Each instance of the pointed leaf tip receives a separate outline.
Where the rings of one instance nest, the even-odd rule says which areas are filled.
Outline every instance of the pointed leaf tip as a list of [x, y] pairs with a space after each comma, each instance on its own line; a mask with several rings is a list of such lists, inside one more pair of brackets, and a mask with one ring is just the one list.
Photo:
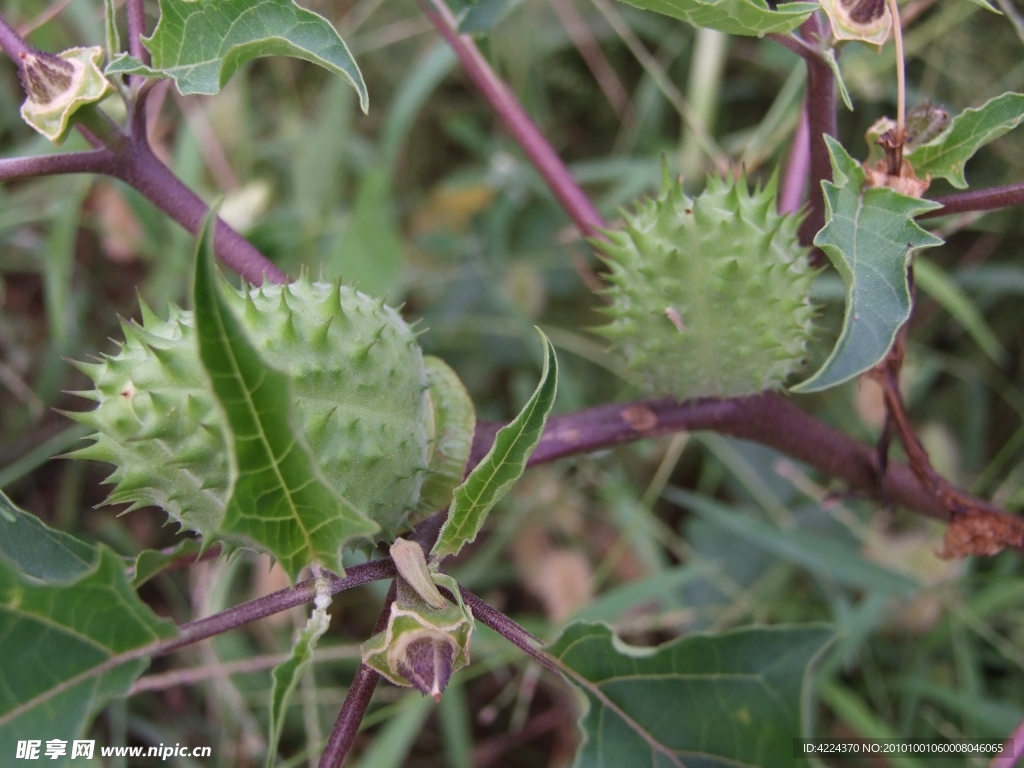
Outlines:
[[431, 554], [441, 557], [458, 553], [464, 545], [474, 540], [482, 527], [490, 510], [508, 491], [525, 470], [527, 461], [540, 441], [547, 418], [553, 406], [557, 389], [558, 367], [554, 347], [544, 333], [537, 329], [544, 345], [545, 355], [540, 382], [530, 399], [513, 421], [498, 431], [491, 449], [461, 485], [455, 491], [449, 514]]
[[220, 531], [253, 542], [277, 558], [294, 582], [302, 568], [315, 562], [341, 573], [340, 550], [347, 540], [373, 534], [379, 527], [322, 479], [303, 435], [288, 377], [265, 362], [252, 344], [218, 286], [214, 263], [211, 223], [217, 212], [211, 212], [199, 238], [193, 293], [196, 330], [200, 358], [223, 414], [230, 458], [231, 488]]

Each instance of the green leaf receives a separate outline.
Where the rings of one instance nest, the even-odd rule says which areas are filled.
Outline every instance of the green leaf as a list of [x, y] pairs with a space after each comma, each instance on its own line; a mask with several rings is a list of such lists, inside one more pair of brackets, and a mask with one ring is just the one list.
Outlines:
[[791, 390], [800, 393], [817, 392], [845, 382], [868, 370], [884, 359], [899, 329], [910, 315], [911, 301], [906, 271], [912, 249], [941, 245], [943, 241], [924, 230], [913, 221], [914, 216], [938, 208], [939, 204], [902, 195], [888, 188], [865, 188], [866, 175], [864, 170], [835, 139], [826, 136], [833, 172], [833, 182], [822, 181], [826, 210], [826, 224], [813, 240], [827, 254], [843, 280], [847, 293], [845, 314], [841, 334], [829, 357], [817, 372]]
[[730, 34], [760, 37], [768, 33], [787, 33], [799, 26], [819, 7], [817, 3], [801, 2], [783, 3], [774, 11], [762, 0], [627, 0], [630, 4], [688, 22], [694, 26], [713, 29]]
[[887, 569], [864, 558], [857, 550], [830, 537], [796, 529], [783, 529], [725, 506], [706, 497], [671, 486], [664, 488], [663, 496], [673, 503], [692, 511], [711, 524], [782, 558], [813, 571], [829, 575], [841, 584], [889, 595], [906, 595], [918, 589], [919, 585], [914, 579]]
[[182, 558], [197, 557], [204, 549], [202, 540], [189, 538], [181, 541], [172, 547], [164, 550], [143, 550], [136, 558], [132, 573], [132, 584], [137, 588], [159, 574], [175, 561]]
[[690, 635], [653, 648], [633, 648], [618, 640], [607, 625], [575, 621], [546, 651], [560, 662], [572, 681], [581, 686], [590, 706], [580, 723], [586, 738], [577, 755], [576, 768], [607, 766], [622, 768], [660, 766], [781, 768], [807, 764], [792, 757], [793, 739], [800, 736], [806, 702], [808, 668], [834, 636], [831, 628], [821, 625], [758, 627], [739, 629], [713, 635]]
[[322, 16], [300, 7], [288, 0], [160, 0], [160, 19], [152, 36], [143, 40], [152, 57], [151, 68], [129, 55], [118, 56], [106, 69], [106, 75], [138, 74], [172, 78], [181, 94], [217, 94], [242, 65], [255, 58], [267, 56], [289, 56], [312, 62], [348, 80], [358, 93], [363, 111], [368, 109], [368, 95], [359, 69], [347, 46], [330, 23]]
[[523, 473], [528, 459], [539, 442], [548, 416], [553, 405], [557, 388], [558, 366], [553, 345], [538, 328], [545, 350], [545, 358], [540, 382], [529, 400], [515, 419], [497, 432], [494, 443], [483, 459], [455, 491], [449, 514], [431, 554], [440, 557], [457, 554], [465, 544], [473, 541], [481, 529], [488, 513]]
[[[0, 645], [3, 649], [3, 661], [0, 665], [0, 753], [6, 762], [14, 757], [18, 740], [81, 739], [94, 713], [115, 697], [124, 695], [147, 665], [146, 659], [137, 659], [106, 669], [102, 666], [113, 657], [174, 635], [173, 623], [158, 618], [135, 594], [124, 571], [124, 561], [105, 546], [93, 547], [65, 533], [50, 529], [0, 495], [0, 622]], [[69, 756], [47, 765], [69, 765]]]
[[47, 527], [39, 518], [17, 507], [0, 491], [0, 558], [6, 558], [9, 564], [19, 569], [23, 574], [46, 582], [55, 583], [75, 580], [94, 567], [96, 556], [95, 548], [69, 534]]
[[231, 488], [220, 532], [229, 543], [233, 533], [257, 542], [278, 560], [294, 582], [302, 568], [315, 562], [342, 574], [340, 550], [347, 540], [373, 534], [379, 527], [320, 477], [317, 466], [305, 442], [288, 376], [266, 365], [250, 342], [218, 286], [213, 258], [212, 231], [208, 221], [199, 241], [193, 295], [199, 354], [224, 415], [230, 452]]
[[277, 750], [291, 697], [310, 664], [318, 640], [328, 630], [330, 623], [330, 616], [326, 610], [330, 603], [329, 581], [318, 578], [316, 584], [317, 592], [316, 605], [305, 627], [298, 633], [292, 647], [290, 656], [274, 668], [272, 674], [273, 682], [269, 715], [269, 731], [265, 767], [272, 768], [276, 764]]
[[121, 52], [121, 43], [116, 20], [116, 11], [115, 0], [104, 0], [104, 22], [106, 53], [108, 62]]
[[971, 299], [956, 282], [939, 267], [922, 258], [916, 258], [914, 264], [915, 282], [918, 288], [932, 297], [958, 321], [981, 348], [997, 365], [1001, 365], [1007, 356], [1007, 352], [992, 329], [986, 321]]
[[923, 178], [927, 174], [934, 178], [943, 178], [960, 190], [968, 187], [964, 172], [965, 164], [980, 148], [1015, 128], [1024, 120], [1024, 95], [1013, 93], [1005, 93], [990, 100], [980, 107], [967, 109], [952, 119], [947, 129], [932, 141], [914, 147], [904, 155], [919, 176]]

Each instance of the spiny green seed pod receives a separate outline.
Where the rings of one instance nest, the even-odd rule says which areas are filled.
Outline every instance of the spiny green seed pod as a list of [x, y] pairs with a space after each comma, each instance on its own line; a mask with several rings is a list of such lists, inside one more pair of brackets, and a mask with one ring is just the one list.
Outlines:
[[[223, 293], [253, 345], [267, 365], [289, 376], [303, 435], [324, 479], [344, 498], [381, 527], [381, 538], [391, 539], [419, 504], [421, 486], [428, 475], [436, 422], [433, 404], [449, 398], [429, 391], [428, 372], [414, 333], [396, 311], [350, 287], [301, 279], [296, 283], [235, 290], [225, 284]], [[160, 506], [182, 525], [200, 533], [207, 542], [225, 538], [219, 531], [229, 491], [228, 447], [222, 414], [199, 357], [193, 314], [173, 306], [165, 322], [143, 304], [143, 324], [122, 322], [126, 340], [119, 353], [94, 364], [75, 363], [95, 381], [96, 390], [77, 393], [98, 402], [96, 410], [68, 415], [96, 429], [95, 443], [71, 455], [118, 465], [108, 481], [117, 485], [107, 501]], [[451, 448], [444, 456], [449, 464], [454, 454], [467, 458], [472, 429], [461, 452]], [[228, 546], [252, 546], [252, 542], [227, 540]]]
[[608, 289], [610, 323], [596, 330], [613, 341], [613, 349], [625, 362], [627, 373], [648, 393], [679, 398], [743, 396], [777, 388], [802, 364], [814, 313], [807, 294], [817, 271], [809, 266], [808, 251], [797, 243], [798, 216], [777, 214], [775, 178], [762, 190], [749, 191], [745, 180], [710, 179], [706, 190], [693, 200], [664, 172], [661, 196], [640, 204], [635, 214], [624, 214], [624, 229], [605, 233], [609, 241], [598, 244], [610, 268]]

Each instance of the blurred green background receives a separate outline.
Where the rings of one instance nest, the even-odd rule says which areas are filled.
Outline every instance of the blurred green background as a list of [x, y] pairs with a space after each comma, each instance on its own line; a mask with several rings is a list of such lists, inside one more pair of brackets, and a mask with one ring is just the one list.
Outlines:
[[[1004, 738], [1024, 717], [1024, 570], [1019, 553], [953, 563], [935, 558], [943, 530], [929, 521], [844, 494], [843, 487], [769, 449], [712, 434], [691, 434], [643, 442], [530, 470], [452, 569], [456, 578], [544, 638], [575, 617], [607, 620], [631, 643], [651, 644], [685, 633], [763, 622], [827, 620], [844, 633], [820, 670], [816, 735]], [[293, 276], [304, 266], [382, 294], [427, 329], [420, 342], [457, 369], [485, 420], [510, 418], [535, 386], [541, 361], [533, 324], [546, 330], [560, 354], [559, 413], [636, 396], [591, 328], [601, 323], [601, 299], [591, 289], [600, 264], [411, 0], [303, 3], [335, 22], [362, 67], [372, 102], [362, 115], [349, 85], [301, 61], [264, 58], [243, 69], [217, 98], [183, 98], [161, 87], [152, 96], [152, 144], [179, 177], [208, 201], [224, 195], [224, 216]], [[581, 0], [512, 0], [483, 7], [494, 26], [478, 38], [483, 50], [610, 221], [633, 200], [657, 188], [662, 155], [696, 193], [708, 171], [741, 165], [762, 182], [784, 161], [803, 97], [803, 62], [773, 41], [725, 37], [619, 4]], [[85, 434], [56, 409], [84, 410], [87, 404], [69, 393], [88, 384], [65, 360], [113, 352], [119, 317], [138, 317], [136, 292], [157, 308], [183, 301], [192, 258], [192, 239], [135, 192], [106, 178], [56, 177], [0, 186], [0, 489], [50, 523], [128, 554], [176, 542], [162, 512], [101, 507], [106, 467], [57, 459]], [[948, 244], [930, 252], [911, 325], [905, 383], [910, 411], [935, 464], [947, 478], [1015, 512], [1024, 507], [1024, 371], [1021, 366], [1024, 282], [1021, 216], [1012, 210], [932, 221]], [[383, 683], [356, 748], [358, 766], [565, 766], [572, 762], [580, 702], [566, 687], [482, 628], [474, 645], [474, 664], [456, 677], [440, 705]], [[190, 685], [168, 680], [105, 711], [93, 727], [101, 743], [213, 745], [216, 766], [262, 765], [270, 668], [305, 615], [298, 609], [155, 662], [151, 672], [193, 668]], [[960, 0], [915, 0], [906, 4], [909, 107], [930, 100], [954, 112], [1024, 86], [1023, 25]], [[386, 584], [339, 594], [312, 678], [296, 698], [281, 747], [288, 766], [298, 766], [328, 733], [357, 663], [356, 645], [370, 634]], [[285, 585], [266, 561], [244, 556], [229, 563], [206, 562], [152, 580], [141, 593], [161, 613], [183, 622]], [[878, 116], [895, 113], [893, 53], [850, 44], [840, 60], [856, 109], [840, 111], [840, 137], [855, 157], [865, 157], [864, 131]], [[0, 3], [6, 20], [24, 29], [57, 9], [28, 39], [48, 51], [103, 42], [101, 1]], [[830, 424], [873, 442], [884, 411], [874, 385], [855, 383], [796, 402]], [[11, 157], [53, 150], [19, 119], [20, 87], [10, 61], [0, 62], [0, 154]], [[1018, 131], [988, 146], [967, 167], [975, 188], [1024, 178], [1024, 135]], [[842, 316], [842, 285], [830, 270], [814, 288], [822, 309], [815, 357], [827, 354]], [[679, 118], [686, 99], [714, 137], [702, 144]], [[870, 765], [924, 766], [928, 759], [903, 757]], [[86, 146], [73, 135], [64, 149]]]

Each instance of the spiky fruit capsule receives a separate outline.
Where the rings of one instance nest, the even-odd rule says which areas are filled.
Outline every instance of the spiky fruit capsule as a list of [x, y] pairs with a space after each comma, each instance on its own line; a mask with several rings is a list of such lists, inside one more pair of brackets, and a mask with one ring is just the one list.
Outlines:
[[[235, 290], [225, 284], [223, 292], [264, 363], [288, 376], [305, 440], [323, 478], [359, 510], [380, 525], [382, 537], [390, 539], [417, 506], [434, 434], [427, 370], [414, 333], [395, 310], [346, 286], [302, 280], [296, 283]], [[228, 447], [223, 418], [199, 358], [193, 314], [173, 307], [166, 322], [143, 307], [143, 324], [123, 323], [126, 340], [119, 353], [96, 364], [78, 364], [96, 383], [96, 392], [81, 393], [100, 404], [91, 412], [70, 415], [98, 430], [94, 444], [72, 455], [78, 458], [96, 459], [118, 465], [108, 481], [117, 484], [108, 501], [160, 506], [184, 526], [200, 533], [206, 541], [216, 540], [229, 491]], [[228, 541], [244, 547], [248, 542]]]
[[810, 335], [814, 311], [807, 294], [817, 272], [809, 265], [808, 250], [799, 246], [796, 235], [800, 217], [776, 213], [774, 178], [767, 188], [749, 191], [745, 179], [710, 179], [706, 191], [692, 200], [665, 174], [661, 195], [639, 205], [635, 214], [626, 214], [623, 230], [606, 233], [608, 240], [599, 245], [610, 268], [608, 289], [610, 323], [596, 329], [613, 342], [613, 350], [623, 359], [628, 374], [648, 393], [686, 398], [742, 396], [780, 387], [786, 378], [801, 365]]

